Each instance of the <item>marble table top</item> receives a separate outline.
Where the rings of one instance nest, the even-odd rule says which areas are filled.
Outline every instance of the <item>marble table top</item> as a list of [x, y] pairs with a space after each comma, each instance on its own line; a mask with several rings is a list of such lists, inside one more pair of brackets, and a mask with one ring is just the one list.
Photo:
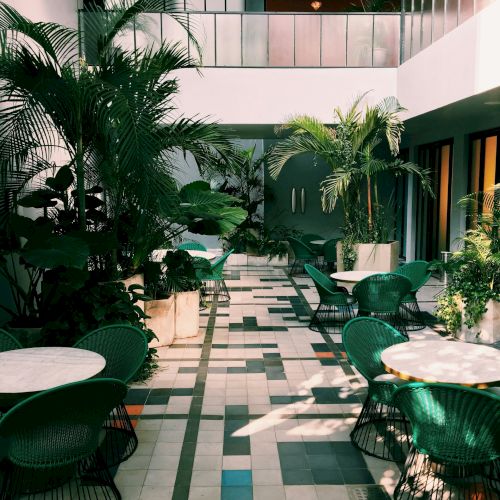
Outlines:
[[105, 358], [99, 354], [91, 351], [76, 348], [60, 347], [37, 347], [0, 352], [0, 394], [13, 394], [32, 393], [52, 388], [69, 383], [88, 379], [100, 373], [104, 368], [106, 364]]
[[315, 245], [323, 245], [325, 244], [327, 240], [313, 240], [309, 242], [312, 244]]
[[187, 253], [193, 257], [197, 257], [204, 258], [208, 260], [212, 260], [216, 258], [217, 256], [216, 254], [211, 252], [198, 250], [187, 250]]
[[331, 278], [337, 281], [342, 281], [347, 282], [356, 283], [370, 276], [381, 273], [381, 271], [343, 271], [341, 272], [335, 272], [330, 275]]
[[406, 380], [426, 382], [441, 382], [481, 388], [500, 384], [500, 350], [488, 346], [470, 343], [439, 340], [431, 341], [413, 341], [401, 343], [390, 347], [382, 352], [381, 359], [386, 371]]

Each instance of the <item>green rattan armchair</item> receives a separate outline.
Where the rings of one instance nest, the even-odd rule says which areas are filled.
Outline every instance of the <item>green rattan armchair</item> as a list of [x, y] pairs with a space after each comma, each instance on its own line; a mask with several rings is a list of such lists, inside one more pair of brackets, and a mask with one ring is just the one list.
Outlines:
[[394, 402], [406, 415], [412, 424], [413, 444], [402, 474], [394, 494], [394, 498], [471, 499], [497, 499], [500, 495], [500, 397], [489, 392], [450, 384], [432, 383], [412, 383], [399, 388], [394, 395]]
[[8, 351], [23, 348], [22, 344], [12, 335], [8, 332], [0, 328], [0, 352]]
[[317, 255], [322, 255], [323, 253], [323, 246], [321, 245], [315, 245], [311, 244], [312, 241], [319, 240], [324, 240], [326, 239], [322, 236], [317, 234], [311, 233], [307, 233], [309, 234], [305, 234], [300, 237], [300, 241], [309, 247], [311, 251]]
[[[74, 347], [100, 353], [106, 360], [106, 366], [99, 376], [116, 378], [126, 383], [130, 382], [142, 366], [146, 357], [148, 349], [147, 339], [142, 331], [135, 327], [126, 325], [111, 325], [97, 329], [78, 340]], [[101, 450], [109, 466], [117, 465], [130, 457], [137, 447], [138, 440], [123, 400], [114, 409], [104, 424], [104, 428], [106, 432], [105, 438], [101, 446]]]
[[120, 495], [98, 449], [102, 426], [109, 413], [126, 396], [126, 385], [117, 379], [94, 379], [65, 385], [31, 396], [7, 412], [0, 421], [0, 439], [4, 440], [6, 458], [2, 464], [3, 476], [0, 480], [0, 499], [7, 500], [22, 498], [47, 498], [58, 499], [85, 498], [120, 499]]
[[182, 243], [177, 246], [177, 249], [182, 250], [192, 250], [207, 251], [207, 248], [202, 244], [198, 242], [194, 241], [187, 241]]
[[208, 260], [205, 266], [200, 266], [201, 260], [197, 260], [196, 270], [197, 278], [203, 282], [202, 294], [204, 300], [213, 301], [216, 297], [219, 302], [230, 301], [230, 295], [223, 276], [224, 266], [228, 258], [234, 251], [234, 248], [218, 258], [212, 265]]
[[309, 325], [310, 330], [331, 333], [340, 333], [345, 323], [355, 316], [352, 308], [353, 300], [349, 295], [338, 288], [336, 282], [330, 279], [317, 269], [309, 264], [305, 264], [304, 267], [307, 273], [312, 279], [321, 300], [314, 314]]
[[383, 321], [375, 318], [363, 318], [359, 317], [348, 322], [343, 329], [342, 339], [349, 361], [361, 374], [368, 382], [368, 394], [360, 414], [350, 437], [354, 445], [366, 453], [381, 459], [399, 462], [403, 462], [409, 449], [409, 428], [408, 421], [393, 403], [392, 397], [397, 388], [404, 382], [396, 377], [386, 373], [381, 361], [381, 355], [384, 350], [393, 345], [408, 341], [398, 331]]
[[302, 274], [304, 268], [304, 264], [308, 264], [317, 265], [317, 254], [307, 245], [301, 241], [292, 237], [286, 238], [289, 243], [294, 255], [294, 260], [290, 269], [290, 275], [298, 274]]
[[334, 271], [337, 261], [337, 242], [340, 241], [340, 237], [327, 240], [323, 246], [323, 254], [325, 263], [328, 270]]
[[401, 275], [393, 273], [380, 273], [368, 277], [357, 283], [353, 288], [352, 293], [358, 303], [358, 316], [374, 316], [387, 322], [400, 331], [404, 336], [408, 337], [405, 327], [405, 323], [401, 317], [400, 312], [401, 301], [411, 291], [411, 283], [409, 279]]
[[416, 295], [419, 289], [426, 284], [431, 275], [429, 268], [429, 262], [421, 260], [417, 260], [406, 264], [398, 268], [394, 273], [404, 276], [410, 280], [412, 287], [410, 291], [402, 300], [400, 310], [401, 316], [406, 325], [406, 330], [415, 331], [425, 328], [426, 324], [422, 314], [420, 310]]

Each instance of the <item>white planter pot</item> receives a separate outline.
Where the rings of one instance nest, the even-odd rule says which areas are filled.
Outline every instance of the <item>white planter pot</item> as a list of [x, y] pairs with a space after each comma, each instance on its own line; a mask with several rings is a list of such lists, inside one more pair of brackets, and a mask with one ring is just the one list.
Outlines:
[[[399, 241], [393, 241], [385, 244], [356, 244], [354, 247], [357, 254], [357, 258], [352, 270], [391, 272], [397, 269], [399, 262]], [[342, 243], [340, 240], [337, 244], [337, 270], [340, 272], [345, 270], [342, 255]]]
[[175, 338], [186, 338], [198, 335], [199, 329], [199, 291], [191, 291], [187, 292], [175, 293]]
[[159, 339], [154, 339], [148, 344], [152, 347], [168, 346], [172, 344], [175, 334], [175, 296], [170, 296], [169, 298], [157, 300], [147, 301], [145, 304], [145, 313], [151, 318], [147, 318], [145, 322], [147, 327], [151, 329]]
[[[118, 281], [122, 282], [125, 286], [128, 291], [129, 286], [134, 285], [139, 285], [143, 287], [144, 287], [144, 275], [142, 274], [136, 274], [124, 280], [120, 280]], [[144, 301], [138, 301], [137, 304], [143, 311], [145, 310]]]
[[456, 333], [456, 337], [461, 340], [469, 342], [491, 344], [500, 341], [500, 302], [491, 300], [486, 303], [487, 310], [479, 323], [471, 328], [467, 327], [464, 322], [464, 313], [462, 304], [459, 306], [462, 312], [462, 325], [460, 330]]

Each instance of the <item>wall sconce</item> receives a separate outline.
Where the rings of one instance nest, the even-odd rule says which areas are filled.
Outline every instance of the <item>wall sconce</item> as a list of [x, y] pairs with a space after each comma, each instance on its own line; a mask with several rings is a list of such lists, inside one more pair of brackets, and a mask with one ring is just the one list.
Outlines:
[[320, 9], [322, 5], [322, 2], [317, 0], [313, 0], [310, 4], [314, 11], [316, 11]]

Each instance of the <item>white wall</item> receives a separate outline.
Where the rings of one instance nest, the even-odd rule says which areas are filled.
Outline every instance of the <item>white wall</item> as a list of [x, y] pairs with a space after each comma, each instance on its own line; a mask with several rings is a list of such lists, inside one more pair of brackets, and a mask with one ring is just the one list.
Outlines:
[[500, 2], [495, 2], [477, 15], [471, 18], [451, 32], [400, 66], [397, 78], [397, 93], [400, 101], [408, 110], [407, 119], [496, 87], [500, 86], [500, 66], [498, 62], [498, 50], [500, 46]]
[[81, 0], [2, 0], [6, 3], [18, 10], [21, 14], [34, 21], [47, 22], [54, 22], [75, 28], [77, 28], [78, 24], [77, 8], [81, 4]]
[[306, 68], [204, 68], [201, 75], [194, 70], [182, 70], [178, 72], [181, 91], [175, 102], [185, 116], [209, 116], [223, 124], [275, 124], [282, 123], [292, 115], [304, 113], [315, 116], [322, 121], [331, 123], [334, 106], [345, 107], [350, 104], [355, 96], [368, 90], [373, 90], [368, 97], [367, 102], [377, 102], [382, 98], [389, 95], [396, 95], [396, 68]]

